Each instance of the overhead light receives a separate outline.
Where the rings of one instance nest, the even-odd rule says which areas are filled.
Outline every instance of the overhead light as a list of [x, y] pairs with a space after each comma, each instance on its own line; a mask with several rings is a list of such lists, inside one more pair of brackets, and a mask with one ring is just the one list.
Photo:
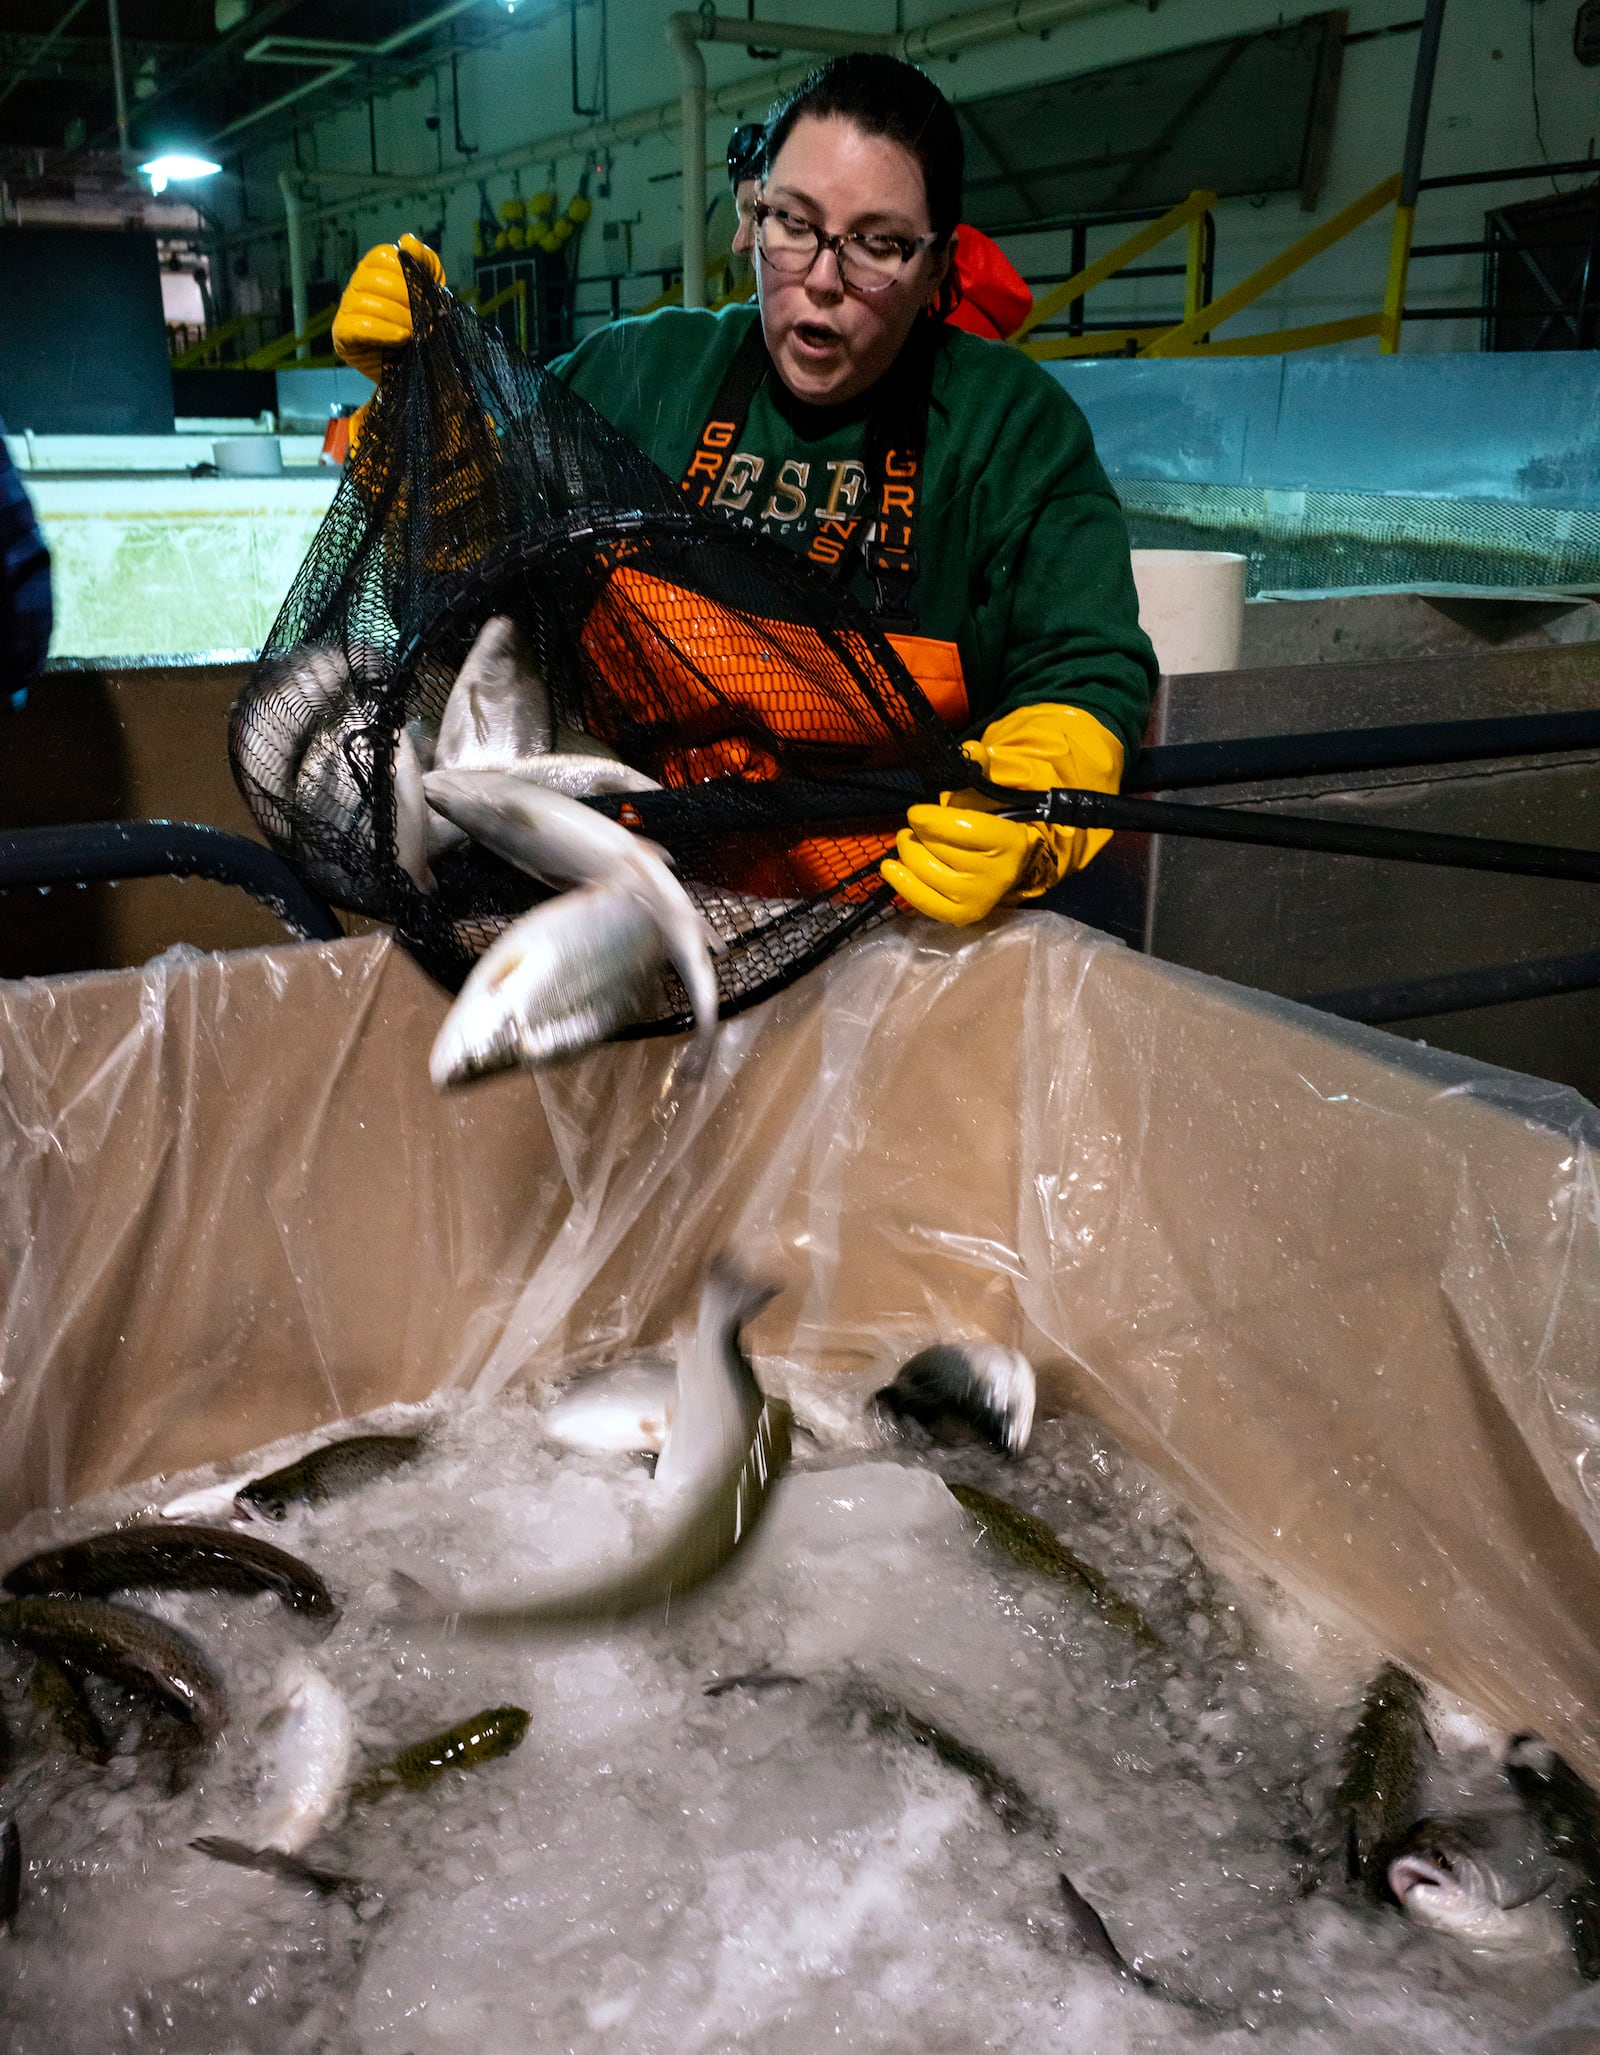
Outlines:
[[141, 165], [139, 170], [149, 178], [153, 195], [160, 195], [170, 182], [196, 180], [220, 173], [221, 165], [196, 155], [179, 152], [173, 152], [160, 155]]

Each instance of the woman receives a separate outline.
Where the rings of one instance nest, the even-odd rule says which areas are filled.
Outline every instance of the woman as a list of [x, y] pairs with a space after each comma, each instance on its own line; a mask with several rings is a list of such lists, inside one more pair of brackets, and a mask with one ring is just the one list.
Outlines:
[[[1081, 414], [1059, 385], [1021, 352], [950, 329], [952, 243], [961, 208], [962, 136], [949, 102], [919, 70], [889, 57], [852, 55], [824, 63], [774, 109], [767, 126], [764, 178], [754, 212], [759, 305], [709, 311], [670, 309], [598, 331], [552, 368], [715, 513], [783, 540], [871, 605], [944, 717], [975, 732], [966, 751], [991, 781], [1033, 791], [1061, 784], [1113, 792], [1146, 721], [1156, 663], [1138, 622], [1125, 527]], [[908, 903], [934, 918], [965, 925], [1014, 897], [1036, 897], [1097, 852], [1107, 833], [1002, 820], [972, 793], [913, 808], [882, 873]], [[385, 350], [408, 339], [410, 311], [394, 245], [369, 252], [350, 283], [333, 330], [340, 355], [377, 377]]]

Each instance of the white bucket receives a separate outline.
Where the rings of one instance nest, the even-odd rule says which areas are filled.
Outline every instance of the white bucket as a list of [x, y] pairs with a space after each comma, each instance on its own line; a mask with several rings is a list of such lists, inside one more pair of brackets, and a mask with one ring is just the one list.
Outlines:
[[281, 444], [276, 436], [255, 435], [219, 440], [213, 443], [213, 457], [218, 473], [227, 476], [274, 476], [283, 474], [284, 466]]
[[1162, 675], [1238, 669], [1244, 619], [1246, 557], [1230, 552], [1136, 549], [1130, 552], [1142, 626], [1151, 638]]

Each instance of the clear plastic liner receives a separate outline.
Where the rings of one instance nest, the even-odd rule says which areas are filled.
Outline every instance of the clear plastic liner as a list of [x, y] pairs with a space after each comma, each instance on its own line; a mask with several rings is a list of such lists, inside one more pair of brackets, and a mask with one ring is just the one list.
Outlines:
[[1051, 915], [1016, 915], [977, 935], [903, 921], [852, 947], [775, 1000], [724, 1027], [705, 1087], [680, 1086], [676, 1043], [618, 1044], [538, 1080], [509, 1076], [442, 1098], [428, 1084], [425, 1055], [448, 1000], [382, 938], [152, 963], [142, 971], [0, 986], [0, 1521], [99, 1487], [208, 1462], [388, 1402], [547, 1377], [669, 1335], [710, 1252], [728, 1244], [783, 1287], [750, 1336], [762, 1374], [884, 1369], [932, 1338], [992, 1338], [1034, 1357], [1046, 1406], [1087, 1408], [1160, 1470], [1208, 1527], [1310, 1601], [1506, 1724], [1537, 1728], [1600, 1778], [1600, 1267], [1593, 1109], [1568, 1091], [1428, 1050], [1144, 958]]

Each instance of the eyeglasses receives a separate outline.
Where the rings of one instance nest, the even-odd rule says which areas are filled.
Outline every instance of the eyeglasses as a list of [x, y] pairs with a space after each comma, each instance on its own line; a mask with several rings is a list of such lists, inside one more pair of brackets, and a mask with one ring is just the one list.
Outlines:
[[918, 255], [941, 240], [935, 233], [913, 238], [868, 233], [828, 234], [817, 225], [764, 201], [758, 201], [754, 209], [757, 244], [765, 261], [776, 271], [797, 276], [809, 272], [825, 247], [833, 253], [843, 280], [859, 292], [876, 292], [894, 284]]

